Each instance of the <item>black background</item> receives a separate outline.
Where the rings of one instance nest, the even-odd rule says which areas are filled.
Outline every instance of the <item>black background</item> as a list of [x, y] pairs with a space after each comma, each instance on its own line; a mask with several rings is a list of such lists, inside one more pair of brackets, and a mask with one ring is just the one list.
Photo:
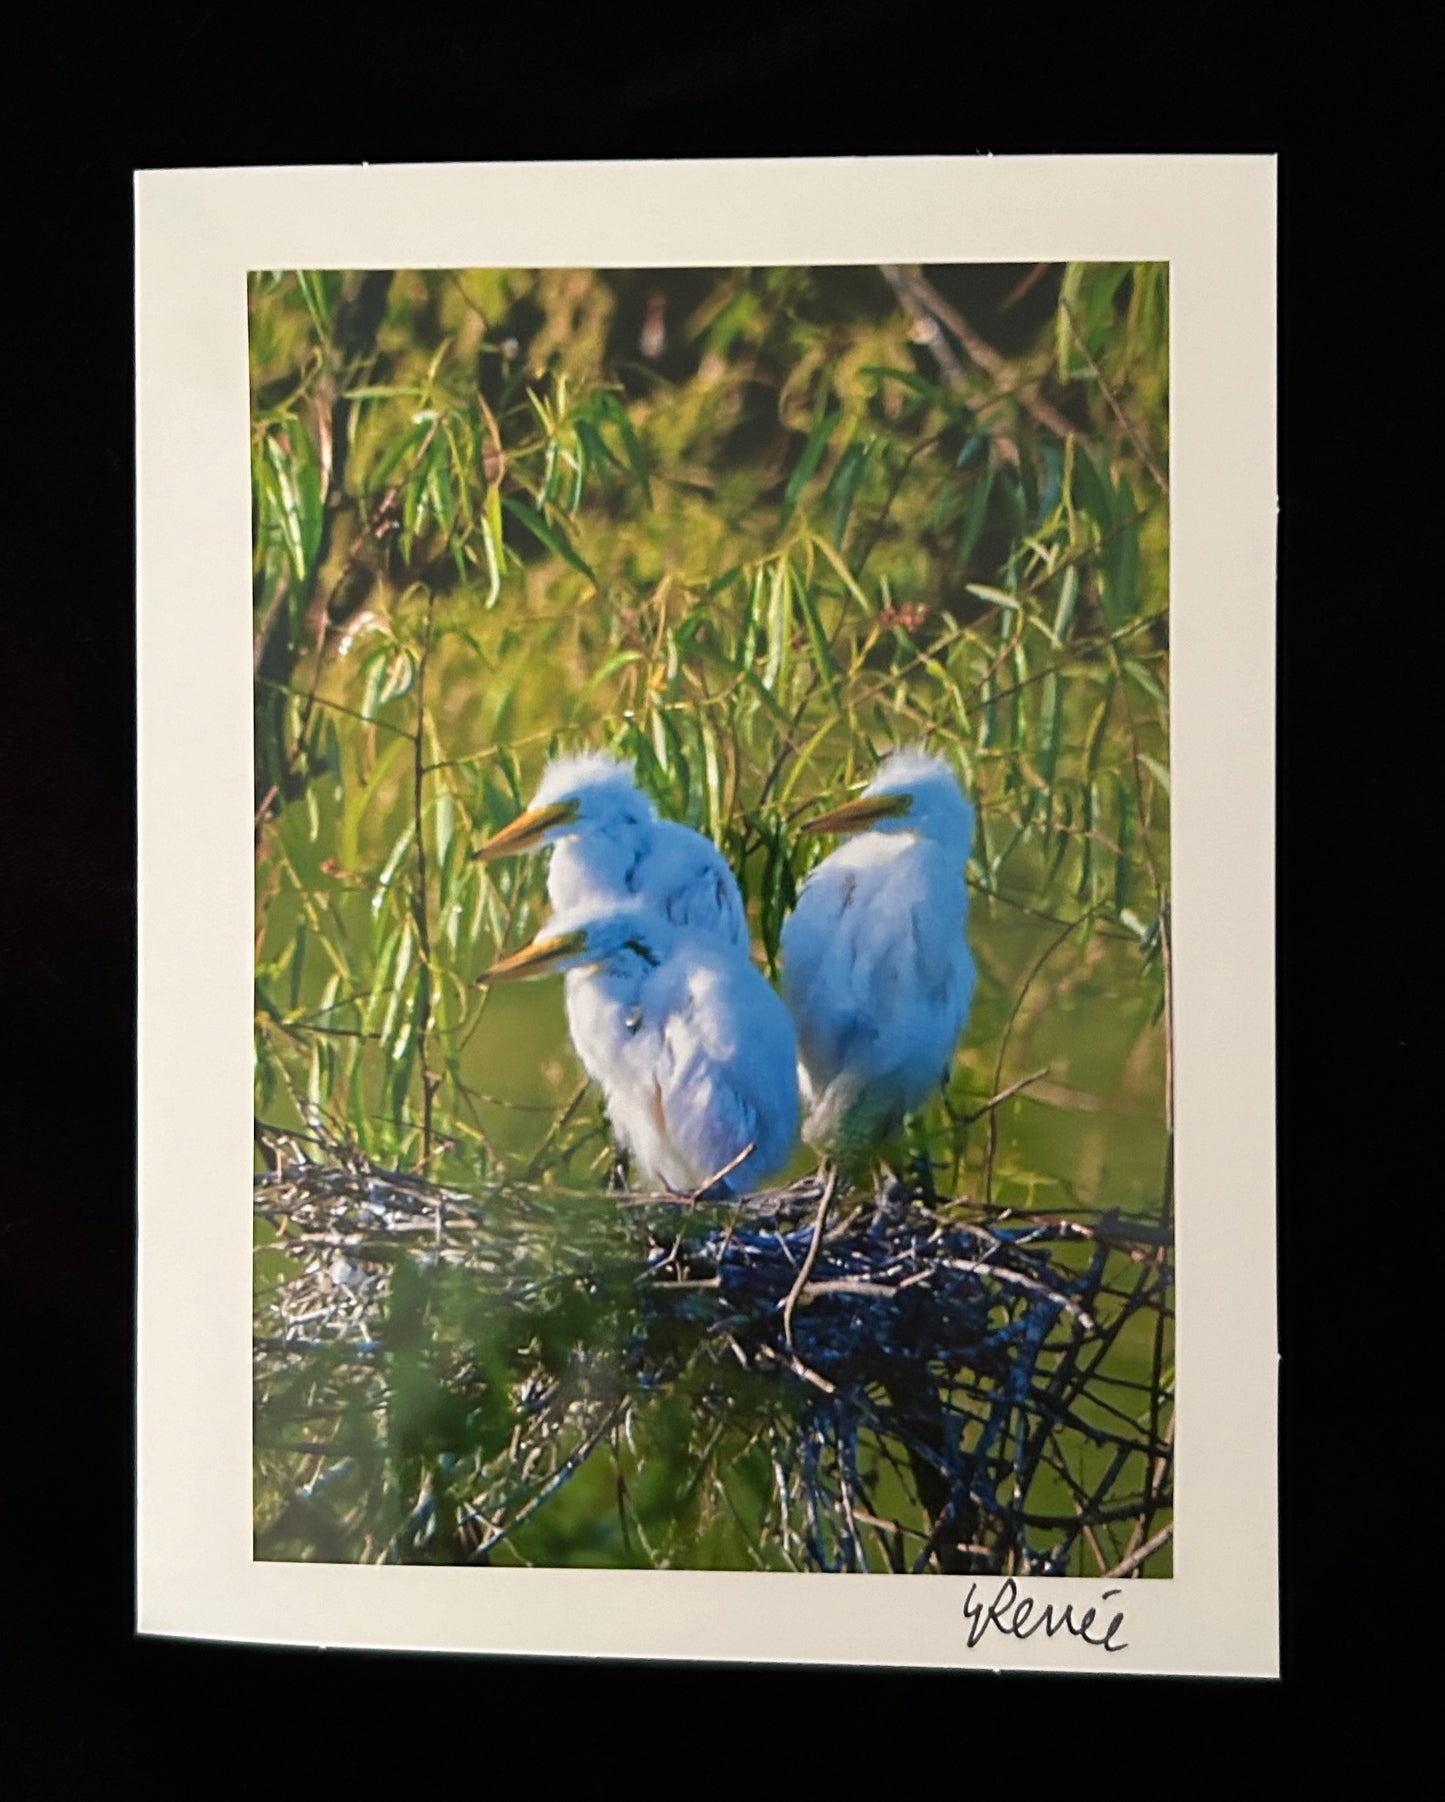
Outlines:
[[[1439, 782], [1400, 746], [1414, 710], [1397, 663], [1424, 674], [1440, 576], [1416, 572], [1433, 477], [1404, 434], [1424, 417], [1435, 287], [1418, 233], [1399, 231], [1390, 202], [1417, 204], [1426, 167], [1404, 46], [1259, 41], [1219, 10], [983, 16], [934, 3], [672, 13], [353, 15], [194, 8], [184, 19], [35, 20], [13, 58], [9, 290], [29, 312], [10, 326], [4, 406], [21, 459], [9, 475], [2, 736], [9, 845], [0, 936], [9, 1032], [0, 1246], [8, 1429], [0, 1440], [8, 1529], [3, 1756], [27, 1795], [109, 1795], [168, 1765], [200, 1795], [241, 1780], [335, 1794], [400, 1756], [409, 1786], [687, 1785], [712, 1770], [732, 1789], [818, 1790], [841, 1752], [858, 1791], [871, 1764], [891, 1788], [925, 1771], [952, 1791], [1015, 1783], [1155, 1788], [1199, 1767], [1172, 1736], [1146, 1764], [1147, 1737], [1180, 1709], [1232, 1722], [1218, 1749], [1331, 1680], [1352, 1684], [1388, 1643], [1377, 1617], [1391, 1587], [1408, 1598], [1429, 1564], [1430, 1522], [1399, 1522], [1401, 1471], [1361, 1456], [1349, 1389], [1394, 1371], [1393, 1309], [1351, 1297], [1380, 1207], [1430, 1205], [1386, 1168], [1412, 1124], [1397, 1095], [1424, 1044], [1402, 1001], [1428, 989], [1433, 931], [1389, 873], [1422, 856]], [[1071, 151], [1257, 151], [1280, 155], [1280, 1217], [1284, 1490], [1284, 1684], [611, 1664], [278, 1651], [139, 1639], [133, 1635], [134, 856], [133, 170], [167, 166], [698, 156]], [[1363, 835], [1381, 848], [1379, 885], [1359, 894], [1343, 876]], [[1316, 1749], [1355, 1737], [1358, 1716], [1314, 1712]]]

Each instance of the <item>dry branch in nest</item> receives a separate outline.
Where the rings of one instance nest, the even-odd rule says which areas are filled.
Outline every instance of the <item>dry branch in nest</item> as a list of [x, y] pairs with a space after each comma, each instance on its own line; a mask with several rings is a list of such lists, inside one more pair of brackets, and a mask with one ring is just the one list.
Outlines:
[[[932, 1199], [896, 1178], [870, 1194], [839, 1195], [828, 1214], [819, 1177], [723, 1204], [505, 1187], [477, 1196], [374, 1167], [356, 1152], [333, 1146], [314, 1159], [287, 1140], [255, 1191], [260, 1253], [255, 1345], [258, 1556], [429, 1562], [571, 1561], [556, 1506], [584, 1467], [612, 1459], [590, 1538], [613, 1534], [619, 1563], [684, 1567], [702, 1562], [796, 1569], [1064, 1573], [1137, 1570], [1167, 1541], [1172, 1461], [1160, 1370], [1170, 1282], [1164, 1233], [1113, 1217], [1019, 1221]], [[1154, 1341], [1153, 1383], [1117, 1372], [1119, 1337], [1142, 1315]]]

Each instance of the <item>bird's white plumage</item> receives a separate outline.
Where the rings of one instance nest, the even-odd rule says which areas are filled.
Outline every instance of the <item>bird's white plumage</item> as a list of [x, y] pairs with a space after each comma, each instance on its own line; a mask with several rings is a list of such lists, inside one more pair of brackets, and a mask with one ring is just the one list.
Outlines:
[[725, 1181], [734, 1193], [754, 1186], [786, 1163], [798, 1136], [797, 1042], [788, 1011], [758, 969], [711, 936], [664, 920], [644, 904], [631, 903], [601, 911], [594, 905], [549, 920], [543, 939], [585, 932], [584, 946], [557, 959], [553, 967], [567, 969], [567, 1021], [579, 1058], [604, 1095], [613, 1132], [644, 1178], [687, 1193], [710, 1181], [752, 1142], [754, 1150]]
[[725, 859], [709, 839], [688, 827], [659, 818], [650, 799], [636, 786], [632, 766], [600, 752], [557, 758], [546, 769], [528, 812], [563, 801], [577, 804], [576, 820], [553, 828], [545, 837], [552, 847], [547, 896], [555, 912], [568, 914], [633, 898], [643, 899], [675, 925], [693, 928], [747, 954], [748, 942], [745, 911], [737, 882]]
[[946, 762], [919, 752], [903, 750], [886, 759], [860, 799], [907, 796], [906, 810], [848, 838], [807, 877], [781, 936], [783, 994], [796, 1024], [805, 1108], [804, 1137], [820, 1147], [858, 1147], [893, 1130], [946, 1080], [954, 1048], [968, 1016], [975, 975], [965, 936], [967, 898], [963, 872], [973, 837], [973, 814]]

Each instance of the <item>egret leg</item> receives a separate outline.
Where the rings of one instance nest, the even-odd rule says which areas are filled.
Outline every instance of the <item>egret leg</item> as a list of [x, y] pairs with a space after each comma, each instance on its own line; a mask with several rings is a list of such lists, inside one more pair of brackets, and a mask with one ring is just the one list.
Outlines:
[[614, 1155], [606, 1185], [608, 1192], [615, 1193], [625, 1193], [630, 1185], [630, 1156], [625, 1148], [619, 1147], [614, 1149]]
[[938, 1199], [934, 1181], [934, 1169], [927, 1135], [917, 1114], [906, 1119], [903, 1132], [904, 1150], [908, 1173], [920, 1198], [928, 1205], [934, 1205]]

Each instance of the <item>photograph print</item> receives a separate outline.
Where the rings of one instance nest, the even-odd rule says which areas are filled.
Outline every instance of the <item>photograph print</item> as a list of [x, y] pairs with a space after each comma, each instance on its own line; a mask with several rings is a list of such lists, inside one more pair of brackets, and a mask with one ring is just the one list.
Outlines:
[[1169, 265], [1044, 262], [820, 267], [254, 270], [248, 277], [255, 783], [253, 1550], [264, 1561], [1148, 1579], [1173, 1574], [1174, 1256], [1170, 920]]

